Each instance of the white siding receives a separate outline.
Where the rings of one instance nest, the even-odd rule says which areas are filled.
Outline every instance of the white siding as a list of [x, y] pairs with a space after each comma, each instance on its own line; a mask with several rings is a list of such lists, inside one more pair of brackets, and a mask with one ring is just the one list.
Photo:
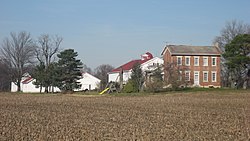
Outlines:
[[[115, 82], [119, 82], [120, 80], [119, 76], [119, 72], [111, 72], [113, 73], [109, 73], [108, 76], [108, 82], [112, 82], [111, 81]], [[131, 75], [131, 71], [124, 71], [123, 74], [123, 83], [127, 83], [127, 82]]]
[[[40, 87], [37, 87], [32, 83], [36, 80], [32, 80], [31, 82], [23, 84], [22, 82], [21, 85], [21, 91], [27, 93], [39, 93], [40, 91]], [[11, 86], [11, 92], [17, 92], [17, 85], [15, 85], [12, 81]], [[54, 87], [54, 92], [60, 92], [60, 89], [56, 87]], [[43, 92], [44, 92], [45, 88], [43, 86], [42, 91]], [[49, 88], [49, 91], [52, 91], [52, 88]]]
[[109, 73], [108, 76], [108, 82], [112, 82], [110, 81], [115, 82], [117, 81], [118, 82], [119, 73], [117, 72], [111, 72], [113, 73]]
[[[22, 82], [22, 91], [24, 92], [31, 93], [29, 92], [39, 93], [40, 92], [40, 88], [38, 87], [37, 89], [36, 87], [32, 82], [36, 81], [34, 80], [32, 80], [32, 81], [26, 84], [23, 84]], [[43, 89], [42, 88], [43, 91], [42, 92], [45, 90]]]
[[[151, 59], [146, 62], [145, 62], [142, 64], [141, 65], [142, 71], [154, 70], [155, 69], [159, 66], [160, 66], [164, 63], [163, 59], [156, 57], [155, 57]], [[108, 74], [108, 81], [119, 82], [119, 72], [111, 72], [109, 73]], [[127, 83], [127, 82], [129, 79], [132, 73], [132, 70], [128, 70], [130, 71], [124, 71], [123, 74], [123, 82], [124, 84]]]
[[142, 70], [145, 71], [149, 70], [153, 70], [157, 68], [157, 66], [161, 66], [164, 62], [163, 59], [156, 57], [154, 57], [154, 58], [142, 64], [141, 65]]
[[[98, 85], [100, 82], [101, 81], [97, 78], [87, 73], [83, 73], [83, 75], [82, 79], [78, 80], [82, 85], [82, 87], [81, 88], [76, 90], [76, 91], [80, 91], [83, 90], [88, 89], [92, 90], [98, 87]], [[38, 86], [38, 88], [32, 83], [36, 80], [34, 79], [28, 83], [21, 83], [21, 91], [27, 93], [36, 93], [40, 92], [40, 88]], [[11, 86], [11, 92], [17, 92], [17, 87], [12, 81]], [[54, 87], [54, 92], [60, 92], [60, 89], [56, 87]], [[44, 86], [42, 89], [42, 92], [44, 92]], [[49, 88], [49, 91], [52, 91], [52, 88]], [[22, 79], [22, 80], [26, 80], [24, 79], [26, 78]]]
[[127, 83], [131, 76], [132, 72], [133, 71], [129, 71], [125, 73], [123, 73], [123, 79], [124, 83]]
[[14, 84], [14, 82], [11, 82], [11, 92], [17, 92], [17, 85]]
[[100, 79], [97, 78], [87, 73], [84, 73], [82, 77], [83, 78], [77, 81], [80, 82], [82, 86], [81, 87], [80, 89], [77, 89], [77, 91], [86, 90], [84, 89], [93, 90], [97, 88], [98, 88], [99, 82], [100, 84]]

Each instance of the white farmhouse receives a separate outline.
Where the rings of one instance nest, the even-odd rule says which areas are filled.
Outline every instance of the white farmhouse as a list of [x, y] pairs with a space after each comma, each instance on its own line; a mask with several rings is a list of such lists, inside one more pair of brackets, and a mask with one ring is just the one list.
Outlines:
[[115, 69], [108, 73], [108, 81], [111, 82], [119, 82], [120, 80], [119, 75], [122, 70], [123, 72], [123, 84], [126, 84], [130, 77], [132, 73], [132, 69], [135, 64], [138, 63], [141, 65], [141, 68], [143, 72], [147, 71], [151, 71], [156, 69], [158, 67], [162, 65], [163, 65], [164, 60], [158, 57], [152, 57], [154, 56], [150, 53], [148, 52], [142, 55], [141, 54], [141, 59], [133, 60]]
[[[82, 85], [80, 89], [76, 89], [75, 91], [80, 91], [88, 89], [89, 90], [93, 90], [97, 88], [101, 80], [97, 78], [86, 72], [84, 73], [82, 73], [82, 78], [79, 80], [77, 81]], [[23, 77], [21, 81], [21, 91], [25, 93], [36, 93], [40, 92], [40, 88], [33, 84], [34, 81], [35, 83], [35, 79], [30, 76], [30, 75], [26, 73]], [[17, 86], [13, 81], [11, 84], [11, 92], [17, 92]], [[60, 89], [56, 87], [54, 87], [54, 92], [60, 92]], [[42, 89], [42, 92], [44, 92], [44, 86]], [[49, 91], [52, 91], [52, 88], [49, 88]]]

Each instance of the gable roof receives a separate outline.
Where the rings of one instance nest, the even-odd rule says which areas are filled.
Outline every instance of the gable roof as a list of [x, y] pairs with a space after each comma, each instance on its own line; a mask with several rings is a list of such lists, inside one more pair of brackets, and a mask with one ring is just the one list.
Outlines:
[[221, 52], [218, 47], [214, 46], [195, 46], [179, 45], [167, 45], [162, 52], [161, 55], [164, 55], [167, 49], [171, 54], [172, 55], [221, 55]]
[[22, 81], [23, 84], [27, 84], [29, 83], [34, 79], [32, 77], [28, 77]]
[[121, 69], [121, 67], [123, 71], [127, 71], [131, 70], [136, 63], [143, 64], [145, 62], [146, 62], [151, 59], [150, 57], [150, 59], [140, 60], [142, 59], [134, 60], [133, 60], [127, 63], [122, 65], [123, 66], [119, 66], [119, 67], [112, 70], [111, 72], [119, 72]]
[[82, 72], [82, 79], [84, 79], [84, 77], [88, 77], [95, 80], [100, 82], [101, 80], [98, 78], [94, 76], [87, 72]]
[[122, 68], [123, 71], [127, 71], [131, 70], [136, 63], [142, 64], [153, 58], [153, 55], [151, 53], [147, 52], [146, 53], [141, 55], [141, 59], [133, 60], [126, 63], [112, 70], [110, 73], [115, 72], [120, 72]]

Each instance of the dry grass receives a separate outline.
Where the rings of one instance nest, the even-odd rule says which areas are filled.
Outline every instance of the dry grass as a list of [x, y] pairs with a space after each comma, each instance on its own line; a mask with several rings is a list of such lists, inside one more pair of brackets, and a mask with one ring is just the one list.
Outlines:
[[80, 140], [250, 140], [250, 93], [241, 90], [239, 94], [235, 91], [219, 94], [214, 91], [212, 92], [199, 92], [193, 93], [144, 96], [125, 96], [121, 97], [107, 96], [90, 96], [92, 97], [61, 95], [46, 95], [6, 94], [0, 94], [0, 140]]

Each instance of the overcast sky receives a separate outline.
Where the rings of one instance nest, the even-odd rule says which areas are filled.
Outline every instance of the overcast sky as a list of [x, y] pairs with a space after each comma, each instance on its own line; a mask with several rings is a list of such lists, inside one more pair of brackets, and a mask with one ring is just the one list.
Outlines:
[[93, 69], [99, 65], [104, 64], [109, 64], [115, 67], [119, 66], [133, 59], [137, 59], [142, 54], [148, 51], [155, 56], [160, 56], [166, 41], [170, 44], [201, 45], [211, 45], [215, 36], [219, 35], [226, 22], [236, 19], [245, 23], [250, 23], [250, 0], [0, 0], [0, 44], [5, 37], [9, 37], [9, 32], [14, 32], [25, 31], [30, 32], [33, 38], [37, 38], [41, 34], [61, 35], [64, 39], [61, 47], [64, 49], [68, 48], [72, 48], [79, 53], [79, 57], [85, 64]]

